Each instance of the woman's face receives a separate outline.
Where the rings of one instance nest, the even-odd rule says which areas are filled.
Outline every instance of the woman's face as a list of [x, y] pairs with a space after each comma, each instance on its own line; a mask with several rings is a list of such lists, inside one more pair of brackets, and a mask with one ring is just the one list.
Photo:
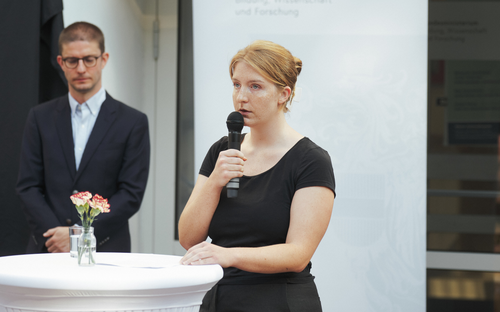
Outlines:
[[235, 66], [232, 79], [233, 85], [233, 103], [235, 110], [240, 112], [244, 116], [245, 126], [251, 127], [264, 122], [274, 119], [277, 114], [283, 114], [280, 104], [284, 103], [287, 97], [287, 93], [279, 90], [273, 83], [261, 75], [252, 67], [245, 62], [239, 61]]

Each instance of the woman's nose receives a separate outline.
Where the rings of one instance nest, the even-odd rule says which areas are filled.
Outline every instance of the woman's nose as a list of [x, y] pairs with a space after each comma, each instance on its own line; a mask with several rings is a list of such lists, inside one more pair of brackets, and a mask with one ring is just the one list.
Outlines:
[[247, 92], [246, 88], [240, 88], [240, 89], [237, 95], [237, 100], [240, 101], [247, 101], [248, 99]]

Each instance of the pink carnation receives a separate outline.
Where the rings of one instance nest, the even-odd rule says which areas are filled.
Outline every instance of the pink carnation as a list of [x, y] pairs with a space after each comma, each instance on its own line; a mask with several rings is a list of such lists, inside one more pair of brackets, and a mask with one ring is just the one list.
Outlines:
[[108, 200], [97, 194], [96, 193], [90, 202], [89, 200], [89, 204], [92, 208], [97, 209], [98, 209], [103, 213], [108, 213], [110, 210], [110, 205], [108, 204]]
[[70, 198], [75, 206], [83, 206], [92, 198], [92, 194], [89, 192], [80, 192], [71, 196], [70, 197]]

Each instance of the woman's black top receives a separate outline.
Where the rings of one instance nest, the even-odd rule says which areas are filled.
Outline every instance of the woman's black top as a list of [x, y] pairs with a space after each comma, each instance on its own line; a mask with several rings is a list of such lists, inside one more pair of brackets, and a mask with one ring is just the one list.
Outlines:
[[[258, 247], [285, 243], [290, 221], [290, 208], [294, 194], [298, 189], [314, 186], [324, 186], [335, 192], [335, 180], [331, 160], [327, 152], [314, 143], [308, 138], [304, 137], [293, 146], [279, 161], [275, 166], [264, 172], [255, 176], [244, 176], [240, 178], [238, 196], [234, 198], [227, 198], [226, 188], [221, 192], [219, 203], [211, 221], [208, 233], [213, 244], [224, 247]], [[218, 284], [247, 284], [280, 283], [284, 281], [295, 283], [307, 282], [312, 279], [309, 266], [299, 274], [293, 272], [273, 274], [263, 274], [247, 272], [233, 267], [224, 269], [224, 277]], [[214, 168], [220, 152], [228, 148], [228, 137], [224, 137], [212, 145], [204, 160], [199, 174], [209, 177]]]

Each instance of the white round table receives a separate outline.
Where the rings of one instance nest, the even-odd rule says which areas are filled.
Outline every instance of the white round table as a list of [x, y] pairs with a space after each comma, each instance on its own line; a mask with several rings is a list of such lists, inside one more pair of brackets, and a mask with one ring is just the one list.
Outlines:
[[218, 265], [183, 266], [179, 264], [180, 256], [173, 256], [152, 254], [110, 253], [96, 253], [96, 266], [90, 267], [82, 267], [77, 264], [77, 259], [70, 257], [69, 253], [35, 254], [0, 257], [0, 312], [79, 311], [83, 312], [98, 311], [190, 312], [198, 311], [204, 294], [223, 277], [223, 269]]

